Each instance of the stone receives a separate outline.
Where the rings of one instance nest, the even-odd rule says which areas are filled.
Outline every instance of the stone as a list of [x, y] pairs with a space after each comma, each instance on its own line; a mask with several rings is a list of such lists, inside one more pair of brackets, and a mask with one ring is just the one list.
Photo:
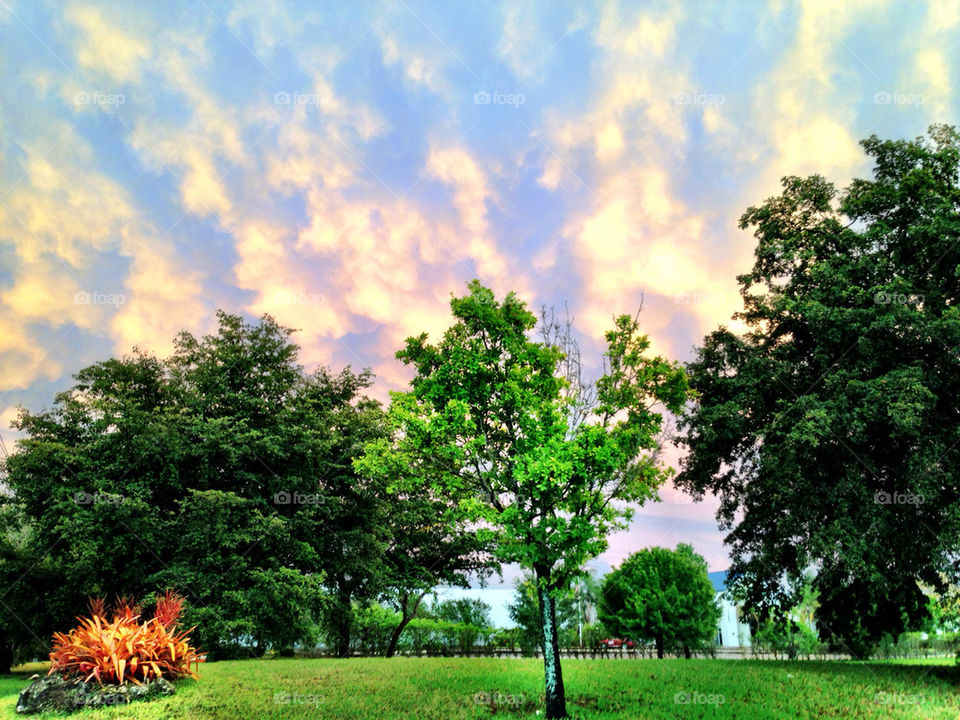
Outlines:
[[170, 682], [162, 678], [147, 681], [141, 685], [131, 684], [101, 686], [95, 683], [89, 683], [79, 680], [66, 680], [56, 675], [36, 679], [20, 693], [16, 709], [18, 714], [31, 714], [48, 711], [68, 712], [78, 710], [84, 707], [100, 707], [125, 704], [174, 694], [175, 690]]

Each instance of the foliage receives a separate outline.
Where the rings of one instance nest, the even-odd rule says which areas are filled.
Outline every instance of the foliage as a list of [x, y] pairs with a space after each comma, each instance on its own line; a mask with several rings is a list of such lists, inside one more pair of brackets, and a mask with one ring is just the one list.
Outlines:
[[[198, 624], [198, 638], [212, 659], [262, 654], [269, 647], [284, 649], [315, 642], [319, 624], [338, 625], [337, 618], [352, 611], [354, 601], [369, 602], [384, 590], [384, 551], [390, 540], [384, 514], [393, 499], [380, 484], [364, 483], [350, 463], [363, 444], [383, 433], [380, 405], [363, 395], [373, 380], [369, 372], [319, 370], [308, 374], [299, 364], [291, 333], [268, 316], [253, 324], [221, 312], [217, 331], [201, 338], [181, 332], [171, 356], [162, 360], [143, 352], [99, 362], [76, 373], [74, 387], [57, 395], [53, 407], [36, 413], [23, 408], [15, 426], [27, 434], [3, 466], [12, 497], [0, 497], [0, 583], [6, 590], [0, 610], [0, 671], [15, 651], [21, 657], [34, 648], [32, 638], [53, 632], [79, 613], [88, 595], [132, 593], [142, 597], [158, 586], [176, 586], [189, 597], [186, 620]], [[324, 588], [338, 602], [322, 604]]]
[[715, 591], [707, 575], [707, 563], [690, 545], [680, 544], [674, 551], [657, 547], [642, 550], [632, 554], [616, 569], [604, 578], [598, 613], [603, 624], [619, 637], [654, 642], [660, 659], [668, 649], [681, 649], [688, 653], [706, 647], [715, 635], [720, 609], [715, 600]]
[[437, 621], [448, 624], [455, 628], [456, 638], [456, 648], [462, 652], [471, 651], [480, 645], [485, 644], [493, 633], [492, 623], [490, 617], [491, 607], [481, 600], [474, 598], [459, 598], [445, 600], [436, 604], [428, 611]]
[[55, 578], [48, 551], [34, 556], [35, 543], [33, 529], [18, 506], [0, 488], [0, 585], [3, 589], [0, 605], [0, 674], [8, 673], [13, 665], [44, 655], [48, 650], [48, 646], [27, 622], [34, 620], [39, 627], [51, 627], [50, 616], [56, 605], [49, 602], [37, 602], [37, 597], [44, 597], [45, 588], [52, 585]]
[[884, 637], [878, 647], [876, 655], [881, 658], [911, 658], [931, 656], [951, 656], [960, 652], [960, 632], [943, 632], [939, 634], [915, 632], [907, 632], [894, 639], [889, 636]]
[[393, 393], [389, 411], [390, 437], [371, 443], [357, 465], [366, 475], [390, 479], [399, 490], [428, 486], [432, 496], [453, 498], [459, 521], [481, 527], [499, 562], [517, 562], [536, 573], [544, 639], [547, 718], [566, 715], [554, 612], [555, 593], [571, 584], [587, 560], [604, 551], [607, 533], [625, 526], [630, 504], [653, 498], [660, 483], [670, 474], [655, 461], [662, 416], [651, 409], [656, 402], [677, 412], [690, 395], [684, 373], [676, 364], [646, 356], [650, 341], [639, 333], [637, 319], [621, 315], [607, 334], [606, 371], [596, 383], [583, 383], [571, 334], [545, 320], [541, 325], [544, 341], [527, 338], [538, 322], [513, 292], [498, 302], [492, 291], [473, 280], [466, 296], [450, 300], [454, 323], [433, 346], [425, 334], [410, 338], [396, 356], [416, 370], [411, 392]]
[[[403, 653], [448, 655], [475, 651], [489, 644], [496, 632], [489, 623], [489, 607], [477, 600], [461, 599], [444, 601], [430, 608], [421, 608], [420, 613], [404, 624], [404, 631], [394, 649]], [[390, 648], [393, 634], [400, 621], [400, 614], [386, 607], [375, 604], [370, 606], [355, 609], [352, 650], [362, 655], [387, 655]]]
[[91, 600], [89, 617], [78, 618], [79, 624], [67, 633], [55, 633], [49, 673], [89, 682], [94, 679], [101, 685], [108, 684], [139, 683], [161, 678], [198, 677], [194, 669], [203, 659], [187, 637], [192, 630], [176, 630], [183, 605], [183, 598], [169, 591], [158, 598], [155, 617], [139, 623], [141, 608], [128, 599], [119, 599], [108, 621], [102, 599]]
[[[388, 608], [375, 604], [357, 609], [354, 613], [354, 624], [352, 649], [363, 655], [384, 655], [389, 647], [392, 635], [400, 620], [399, 614]], [[328, 644], [335, 646], [335, 638]]]
[[[514, 600], [508, 607], [509, 616], [519, 627], [514, 639], [520, 649], [526, 654], [543, 651], [543, 637], [536, 581], [532, 575], [528, 573], [517, 581]], [[569, 647], [576, 644], [578, 609], [573, 589], [566, 589], [556, 595], [556, 620], [558, 637], [561, 647]]]
[[812, 655], [819, 652], [823, 652], [826, 648], [824, 644], [820, 642], [818, 635], [806, 624], [798, 621], [788, 615], [778, 615], [768, 617], [750, 639], [754, 651], [775, 653], [785, 655], [790, 659]]
[[882, 636], [921, 625], [929, 610], [919, 583], [941, 590], [960, 573], [956, 560], [960, 545], [960, 452], [958, 346], [960, 342], [960, 215], [960, 139], [952, 127], [934, 126], [926, 139], [888, 141], [872, 136], [861, 144], [874, 163], [872, 179], [856, 179], [841, 193], [821, 176], [784, 178], [782, 194], [744, 212], [740, 226], [753, 229], [757, 240], [753, 269], [739, 277], [747, 330], [739, 334], [722, 327], [708, 335], [687, 371], [700, 398], [680, 422], [688, 451], [677, 484], [697, 494], [712, 491], [720, 496], [719, 516], [732, 552], [731, 582], [742, 587], [749, 607], [791, 606], [803, 575], [812, 567], [820, 597], [817, 624], [838, 649], [865, 656]]

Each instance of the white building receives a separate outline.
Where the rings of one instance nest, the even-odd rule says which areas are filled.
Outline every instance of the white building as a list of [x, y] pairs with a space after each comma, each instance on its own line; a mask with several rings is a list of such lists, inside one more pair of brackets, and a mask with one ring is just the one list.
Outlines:
[[727, 591], [726, 584], [727, 571], [716, 571], [707, 574], [716, 592], [716, 600], [721, 609], [716, 638], [716, 645], [722, 647], [749, 647], [751, 643], [751, 635], [749, 625], [741, 620], [740, 608], [734, 601]]

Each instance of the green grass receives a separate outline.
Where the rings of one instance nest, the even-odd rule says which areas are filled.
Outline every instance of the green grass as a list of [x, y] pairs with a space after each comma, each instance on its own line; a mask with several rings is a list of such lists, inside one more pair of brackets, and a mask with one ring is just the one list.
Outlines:
[[[176, 696], [155, 701], [79, 713], [73, 716], [87, 720], [118, 718], [145, 720], [191, 720], [239, 718], [287, 719], [310, 718], [363, 720], [499, 718], [534, 718], [542, 703], [542, 663], [536, 660], [457, 658], [342, 659], [272, 659], [223, 662], [201, 666], [201, 680], [180, 682]], [[960, 715], [959, 677], [956, 667], [890, 663], [669, 660], [567, 660], [564, 665], [569, 710], [575, 718], [736, 718], [743, 720], [822, 718], [865, 719], [912, 718], [956, 720]], [[13, 718], [18, 691], [26, 685], [28, 670], [16, 676], [0, 676], [0, 718]]]

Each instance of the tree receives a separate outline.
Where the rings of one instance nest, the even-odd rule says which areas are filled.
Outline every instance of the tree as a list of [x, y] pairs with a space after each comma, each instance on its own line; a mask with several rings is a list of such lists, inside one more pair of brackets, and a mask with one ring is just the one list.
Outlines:
[[459, 649], [463, 652], [467, 652], [476, 646], [480, 637], [488, 637], [493, 632], [490, 614], [492, 609], [488, 604], [479, 599], [473, 598], [457, 598], [435, 603], [431, 610], [431, 614], [439, 621], [451, 624], [458, 629], [458, 641]]
[[379, 403], [365, 397], [363, 393], [373, 383], [370, 372], [355, 374], [348, 369], [336, 375], [322, 369], [316, 372], [303, 395], [304, 411], [300, 422], [309, 425], [313, 417], [323, 418], [323, 424], [315, 426], [310, 442], [323, 449], [312, 489], [308, 489], [307, 502], [293, 502], [294, 496], [286, 497], [285, 511], [304, 525], [319, 559], [318, 567], [328, 594], [322, 616], [324, 626], [338, 657], [347, 657], [351, 651], [351, 632], [355, 625], [355, 604], [366, 606], [385, 591], [385, 553], [391, 539], [383, 516], [394, 499], [385, 493], [383, 484], [362, 476], [355, 471], [353, 462], [367, 442], [385, 434], [384, 415]]
[[455, 504], [450, 498], [435, 494], [428, 484], [420, 484], [395, 492], [387, 492], [383, 500], [382, 526], [389, 538], [383, 554], [383, 598], [396, 609], [400, 616], [385, 653], [386, 658], [394, 656], [402, 631], [415, 616], [424, 597], [440, 584], [467, 587], [470, 574], [482, 577], [493, 569], [493, 561], [485, 541], [476, 530], [461, 522]]
[[[28, 435], [5, 463], [6, 479], [25, 535], [9, 552], [0, 540], [0, 577], [10, 583], [10, 598], [20, 591], [44, 597], [45, 614], [26, 614], [31, 630], [41, 637], [69, 622], [83, 608], [87, 595], [146, 595], [168, 586], [179, 587], [188, 597], [187, 620], [200, 623], [196, 635], [211, 658], [290, 648], [297, 642], [314, 642], [321, 609], [321, 589], [349, 582], [349, 593], [373, 596], [383, 539], [369, 530], [365, 502], [383, 502], [383, 496], [367, 493], [351, 462], [364, 444], [383, 432], [381, 408], [362, 394], [372, 381], [369, 372], [306, 372], [298, 363], [292, 332], [267, 316], [253, 324], [221, 312], [216, 333], [199, 338], [184, 332], [176, 338], [173, 356], [162, 360], [142, 352], [98, 363], [78, 372], [74, 387], [57, 395], [52, 409], [34, 413], [23, 409], [16, 426]], [[17, 631], [17, 624], [3, 616], [0, 637]], [[33, 558], [21, 574], [19, 557]]]
[[[532, 654], [536, 649], [543, 653], [543, 636], [536, 580], [532, 574], [527, 573], [517, 581], [514, 602], [508, 606], [509, 617], [515, 622], [520, 630], [519, 637], [521, 649], [526, 653]], [[578, 618], [577, 598], [571, 589], [558, 593], [555, 602], [556, 621], [558, 640], [576, 629]]]
[[721, 610], [715, 601], [715, 591], [708, 577], [706, 561], [689, 545], [679, 544], [674, 551], [659, 546], [635, 552], [604, 579], [598, 611], [600, 620], [618, 636], [638, 640], [655, 642], [658, 658], [662, 659], [666, 649], [681, 649], [689, 659], [691, 652], [707, 645], [715, 635]]
[[920, 624], [929, 611], [919, 582], [941, 591], [960, 574], [960, 358], [960, 213], [960, 139], [952, 127], [934, 126], [926, 139], [888, 141], [872, 136], [861, 144], [874, 162], [873, 179], [856, 179], [841, 193], [820, 176], [784, 178], [782, 194], [746, 211], [739, 224], [754, 231], [757, 243], [752, 271], [738, 277], [745, 309], [736, 315], [749, 329], [739, 334], [722, 327], [708, 335], [687, 371], [700, 397], [680, 421], [688, 451], [677, 484], [696, 494], [715, 492], [722, 500], [718, 515], [732, 550], [731, 581], [744, 589], [748, 604], [759, 609], [792, 606], [807, 571], [813, 569], [819, 598], [817, 624], [836, 646], [863, 657], [880, 638]]
[[37, 602], [37, 597], [43, 597], [44, 588], [52, 584], [56, 577], [48, 555], [34, 556], [29, 551], [34, 545], [31, 528], [14, 500], [0, 490], [0, 675], [9, 673], [13, 665], [44, 655], [49, 649], [45, 629], [51, 627], [50, 608], [45, 602]]
[[454, 322], [435, 346], [428, 343], [426, 334], [410, 338], [396, 357], [416, 370], [411, 392], [393, 393], [390, 410], [392, 438], [371, 444], [361, 464], [367, 473], [395, 478], [398, 483], [414, 486], [428, 484], [437, 495], [456, 498], [462, 521], [475, 524], [491, 539], [498, 562], [517, 562], [536, 574], [543, 641], [547, 718], [566, 717], [555, 612], [556, 597], [578, 575], [586, 560], [603, 551], [608, 533], [623, 526], [631, 504], [652, 498], [668, 472], [654, 460], [662, 417], [651, 408], [658, 402], [677, 412], [690, 395], [684, 372], [676, 364], [644, 355], [650, 344], [639, 332], [636, 317], [619, 316], [607, 336], [606, 371], [595, 384], [574, 383], [563, 374], [574, 358], [555, 343], [533, 341], [526, 336], [536, 325], [536, 318], [512, 292], [498, 302], [492, 291], [473, 280], [466, 296], [450, 300]]

